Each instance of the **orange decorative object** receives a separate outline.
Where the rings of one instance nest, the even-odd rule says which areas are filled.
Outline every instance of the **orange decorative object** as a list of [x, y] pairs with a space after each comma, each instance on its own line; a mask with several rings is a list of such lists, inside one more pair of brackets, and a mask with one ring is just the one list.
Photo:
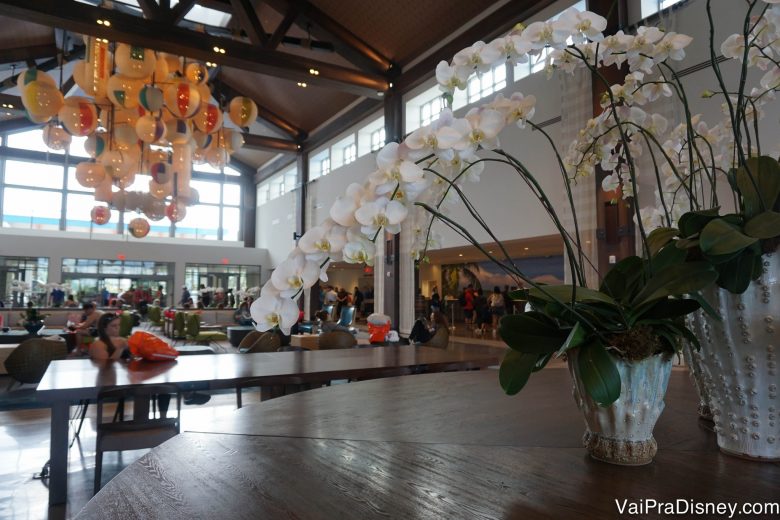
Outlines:
[[128, 343], [131, 354], [149, 361], [165, 361], [178, 358], [179, 352], [174, 349], [167, 343], [158, 337], [150, 333], [142, 331], [135, 331], [128, 340]]
[[369, 339], [370, 343], [380, 343], [385, 341], [385, 336], [389, 333], [391, 326], [389, 322], [383, 325], [375, 325], [369, 322], [368, 325]]

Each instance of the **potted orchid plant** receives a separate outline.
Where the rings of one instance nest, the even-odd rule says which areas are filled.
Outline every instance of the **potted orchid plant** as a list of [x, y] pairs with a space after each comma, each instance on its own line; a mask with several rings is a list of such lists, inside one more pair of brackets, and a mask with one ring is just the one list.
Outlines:
[[[553, 139], [532, 121], [536, 98], [515, 93], [508, 97], [500, 95], [458, 118], [447, 108], [436, 121], [410, 134], [402, 143], [390, 143], [377, 154], [377, 168], [363, 185], [353, 184], [335, 201], [325, 222], [308, 230], [288, 257], [277, 268], [250, 310], [260, 331], [278, 327], [286, 334], [299, 317], [295, 300], [319, 279], [327, 281], [326, 270], [331, 259], [373, 265], [376, 239], [381, 231], [413, 233], [416, 241], [410, 252], [418, 260], [425, 260], [425, 251], [439, 243], [431, 225], [435, 219], [450, 227], [528, 289], [523, 295], [532, 305], [531, 311], [502, 318], [499, 331], [510, 349], [501, 365], [500, 382], [507, 393], [519, 392], [531, 376], [558, 355], [567, 359], [574, 382], [575, 394], [586, 421], [585, 445], [594, 457], [621, 465], [650, 463], [657, 449], [651, 431], [663, 408], [663, 399], [671, 368], [671, 355], [685, 339], [697, 345], [697, 337], [689, 331], [683, 317], [708, 305], [698, 292], [714, 285], [722, 275], [716, 264], [689, 246], [694, 237], [683, 237], [670, 244], [671, 230], [650, 232], [650, 223], [640, 211], [637, 199], [633, 205], [639, 230], [640, 254], [623, 260], [606, 273], [599, 273], [599, 284], [588, 288], [585, 272], [594, 265], [584, 252], [572, 191], [579, 182], [591, 182], [596, 164], [611, 173], [607, 182], [621, 186], [624, 196], [637, 198], [640, 172], [638, 157], [647, 147], [670, 154], [664, 147], [669, 137], [666, 118], [642, 109], [643, 105], [658, 98], [677, 96], [687, 108], [684, 93], [670, 63], [683, 59], [691, 37], [642, 26], [633, 34], [601, 35], [607, 23], [601, 15], [570, 9], [555, 21], [516, 26], [508, 35], [488, 43], [479, 42], [438, 65], [436, 75], [445, 99], [451, 102], [456, 88], [464, 89], [471, 74], [484, 72], [501, 62], [515, 63], [540, 57], [546, 48], [547, 70], [569, 73], [584, 69], [604, 85], [603, 111], [589, 122], [564, 155], [557, 150]], [[478, 182], [488, 162], [506, 164], [522, 179], [561, 235], [573, 283], [561, 286], [539, 285], [519, 269], [463, 190], [468, 182]], [[548, 195], [523, 161], [500, 147], [499, 134], [507, 126], [514, 125], [543, 134], [559, 167], [564, 193], [563, 202]], [[485, 250], [463, 224], [448, 214], [453, 204], [463, 204], [476, 223], [500, 246], [500, 255]], [[657, 192], [666, 195], [670, 174], [693, 182], [698, 174], [695, 162], [688, 178], [670, 166], [657, 163], [652, 176]], [[615, 65], [628, 67], [625, 83], [614, 85], [605, 78], [601, 69]], [[686, 112], [688, 123], [672, 131], [671, 138], [691, 139], [695, 118]], [[572, 215], [573, 229], [562, 222], [561, 205]], [[666, 224], [683, 213], [677, 199]]]

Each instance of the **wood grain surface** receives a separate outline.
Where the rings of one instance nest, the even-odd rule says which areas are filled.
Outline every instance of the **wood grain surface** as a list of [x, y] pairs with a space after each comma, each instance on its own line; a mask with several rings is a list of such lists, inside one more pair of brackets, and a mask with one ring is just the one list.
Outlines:
[[127, 518], [152, 519], [235, 518], [364, 519], [369, 518], [478, 519], [521, 518], [591, 519], [620, 518], [615, 500], [635, 499], [753, 502], [775, 501], [780, 483], [780, 464], [756, 463], [724, 455], [717, 451], [713, 434], [697, 420], [695, 392], [685, 370], [673, 371], [665, 410], [655, 430], [660, 450], [653, 464], [642, 467], [619, 467], [591, 460], [579, 442], [585, 425], [572, 399], [568, 373], [565, 369], [549, 368], [537, 374], [518, 397], [505, 397], [497, 385], [497, 371], [427, 374], [362, 382], [308, 391], [245, 407], [209, 432], [186, 432], [158, 447], [123, 471], [89, 502], [78, 518], [90, 519]]

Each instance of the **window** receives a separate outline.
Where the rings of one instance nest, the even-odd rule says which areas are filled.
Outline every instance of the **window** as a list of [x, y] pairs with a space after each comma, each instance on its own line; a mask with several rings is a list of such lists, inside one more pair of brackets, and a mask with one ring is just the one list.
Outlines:
[[6, 187], [3, 191], [3, 213], [2, 226], [5, 227], [50, 230], [60, 230], [62, 196], [61, 192]]
[[227, 184], [227, 183], [223, 185], [223, 197], [222, 202], [226, 205], [241, 206], [241, 186], [236, 184]]
[[[27, 302], [32, 301], [38, 305], [45, 306], [48, 293], [44, 285], [48, 277], [48, 267], [49, 259], [45, 257], [24, 257], [0, 256], [0, 272], [4, 273], [0, 278], [0, 301], [4, 301], [6, 306], [19, 307], [25, 306]], [[17, 286], [12, 285], [13, 280], [20, 280], [30, 284], [30, 291], [11, 290]], [[15, 323], [15, 314], [11, 323]]]
[[223, 225], [222, 223], [223, 233], [222, 240], [230, 240], [235, 241], [239, 240], [240, 223], [241, 215], [239, 208], [224, 207], [223, 210]]
[[96, 204], [93, 195], [73, 193], [69, 193], [66, 198], [66, 230], [70, 231], [89, 232], [91, 227], [100, 228], [113, 227], [115, 232], [117, 220], [118, 222], [118, 212], [113, 212], [111, 220], [106, 224], [102, 226], [94, 225], [91, 220], [91, 210]]
[[642, 0], [641, 9], [641, 15], [643, 19], [649, 17], [657, 12], [670, 7], [682, 1], [683, 0]]
[[330, 173], [330, 159], [331, 158], [327, 157], [320, 161], [320, 175], [325, 175], [329, 173]]
[[323, 175], [325, 175], [330, 172], [330, 149], [326, 148], [310, 158], [309, 167], [309, 179], [314, 180]]
[[9, 185], [26, 186], [37, 188], [45, 188], [61, 190], [63, 187], [63, 180], [64, 170], [62, 166], [43, 163], [24, 162], [13, 160], [7, 160], [5, 168], [5, 183]]
[[[517, 81], [532, 74], [545, 70], [547, 56], [551, 53], [550, 48], [545, 48], [537, 55], [529, 55], [529, 60], [525, 63], [520, 63], [515, 66], [514, 71], [514, 81]], [[582, 11], [587, 9], [586, 0], [580, 0], [570, 6]], [[551, 21], [556, 20], [565, 10], [546, 20]], [[570, 39], [566, 41], [569, 45], [574, 42]]]
[[437, 97], [420, 106], [420, 120], [421, 126], [426, 126], [436, 119], [445, 106], [444, 99], [441, 97]]
[[11, 148], [16, 148], [51, 153], [49, 154], [63, 155], [65, 151], [61, 150], [57, 151], [48, 149], [43, 140], [43, 134], [41, 129], [37, 127], [37, 129], [10, 134], [6, 138], [6, 145]]
[[189, 185], [197, 190], [199, 197], [199, 202], [202, 204], [220, 204], [220, 187], [219, 183], [215, 182], [192, 180]]
[[342, 156], [343, 164], [345, 165], [355, 161], [357, 154], [357, 148], [354, 142], [342, 148]]
[[384, 127], [381, 128], [371, 133], [370, 138], [371, 147], [371, 151], [377, 151], [381, 149], [385, 145], [386, 141], [386, 132]]
[[180, 238], [218, 240], [220, 216], [220, 210], [219, 206], [201, 205], [192, 206], [187, 208], [185, 218], [175, 224], [175, 236]]
[[261, 206], [267, 202], [293, 190], [297, 187], [297, 167], [293, 167], [283, 172], [275, 174], [258, 186], [257, 197], [257, 207]]
[[502, 63], [496, 66], [489, 71], [480, 75], [472, 76], [468, 82], [467, 87], [467, 103], [473, 103], [490, 95], [506, 87], [506, 65]]

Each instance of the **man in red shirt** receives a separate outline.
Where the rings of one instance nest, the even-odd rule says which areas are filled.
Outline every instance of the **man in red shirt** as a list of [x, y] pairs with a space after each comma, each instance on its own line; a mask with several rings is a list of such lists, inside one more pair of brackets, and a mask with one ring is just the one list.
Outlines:
[[474, 301], [474, 292], [472, 284], [469, 284], [466, 289], [464, 294], [464, 298], [465, 302], [463, 307], [464, 313], [464, 321], [468, 326], [473, 323]]

